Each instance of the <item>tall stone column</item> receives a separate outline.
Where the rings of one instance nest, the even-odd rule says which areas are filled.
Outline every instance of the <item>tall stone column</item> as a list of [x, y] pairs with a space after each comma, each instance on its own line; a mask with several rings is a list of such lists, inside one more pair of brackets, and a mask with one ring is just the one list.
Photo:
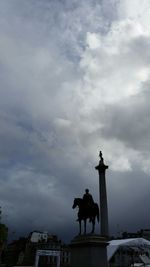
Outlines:
[[100, 212], [101, 216], [100, 219], [101, 223], [100, 228], [100, 235], [104, 237], [108, 238], [109, 234], [108, 225], [108, 215], [107, 198], [106, 184], [105, 173], [107, 168], [108, 170], [108, 166], [104, 164], [104, 160], [102, 156], [102, 153], [101, 150], [99, 155], [100, 157], [99, 165], [94, 168], [97, 170], [98, 170], [99, 176], [99, 199], [100, 203], [99, 208], [100, 206]]
[[107, 248], [108, 242], [107, 244], [108, 232], [108, 218], [107, 201], [106, 188], [105, 175], [105, 171], [109, 167], [105, 165], [102, 157], [102, 153], [100, 151], [100, 160], [99, 165], [95, 167], [98, 170], [99, 174], [100, 199], [101, 224], [101, 234], [95, 234], [79, 235], [77, 236], [72, 240], [70, 245], [71, 249], [71, 267], [108, 267], [107, 252]]

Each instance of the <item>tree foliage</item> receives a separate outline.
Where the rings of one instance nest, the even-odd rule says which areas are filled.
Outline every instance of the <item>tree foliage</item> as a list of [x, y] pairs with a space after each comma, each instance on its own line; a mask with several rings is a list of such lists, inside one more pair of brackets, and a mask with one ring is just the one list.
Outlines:
[[7, 241], [8, 229], [5, 224], [0, 224], [0, 245], [4, 245], [2, 244], [5, 243]]

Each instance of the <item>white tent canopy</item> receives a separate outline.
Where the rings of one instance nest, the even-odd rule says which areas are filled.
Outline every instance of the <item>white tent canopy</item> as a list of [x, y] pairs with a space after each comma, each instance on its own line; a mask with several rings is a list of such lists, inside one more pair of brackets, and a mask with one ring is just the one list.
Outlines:
[[109, 245], [107, 247], [107, 254], [108, 262], [115, 253], [118, 249], [118, 248], [122, 246], [135, 247], [141, 248], [148, 247], [150, 248], [150, 241], [147, 240], [143, 238], [133, 238], [129, 239], [123, 239], [113, 240], [109, 241]]

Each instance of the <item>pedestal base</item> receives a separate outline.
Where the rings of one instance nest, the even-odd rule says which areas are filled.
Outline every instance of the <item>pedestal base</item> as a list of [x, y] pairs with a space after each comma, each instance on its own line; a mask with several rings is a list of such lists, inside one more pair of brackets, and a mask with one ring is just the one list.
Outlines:
[[74, 238], [71, 242], [71, 267], [108, 267], [107, 258], [107, 250], [106, 248], [108, 244], [107, 243], [106, 239], [98, 235], [82, 235]]

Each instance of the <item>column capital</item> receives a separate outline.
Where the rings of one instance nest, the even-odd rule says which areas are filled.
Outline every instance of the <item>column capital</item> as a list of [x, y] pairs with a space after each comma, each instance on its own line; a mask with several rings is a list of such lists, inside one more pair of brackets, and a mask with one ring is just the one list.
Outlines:
[[94, 168], [100, 172], [104, 172], [107, 168], [108, 170], [108, 166], [104, 164], [100, 164]]

